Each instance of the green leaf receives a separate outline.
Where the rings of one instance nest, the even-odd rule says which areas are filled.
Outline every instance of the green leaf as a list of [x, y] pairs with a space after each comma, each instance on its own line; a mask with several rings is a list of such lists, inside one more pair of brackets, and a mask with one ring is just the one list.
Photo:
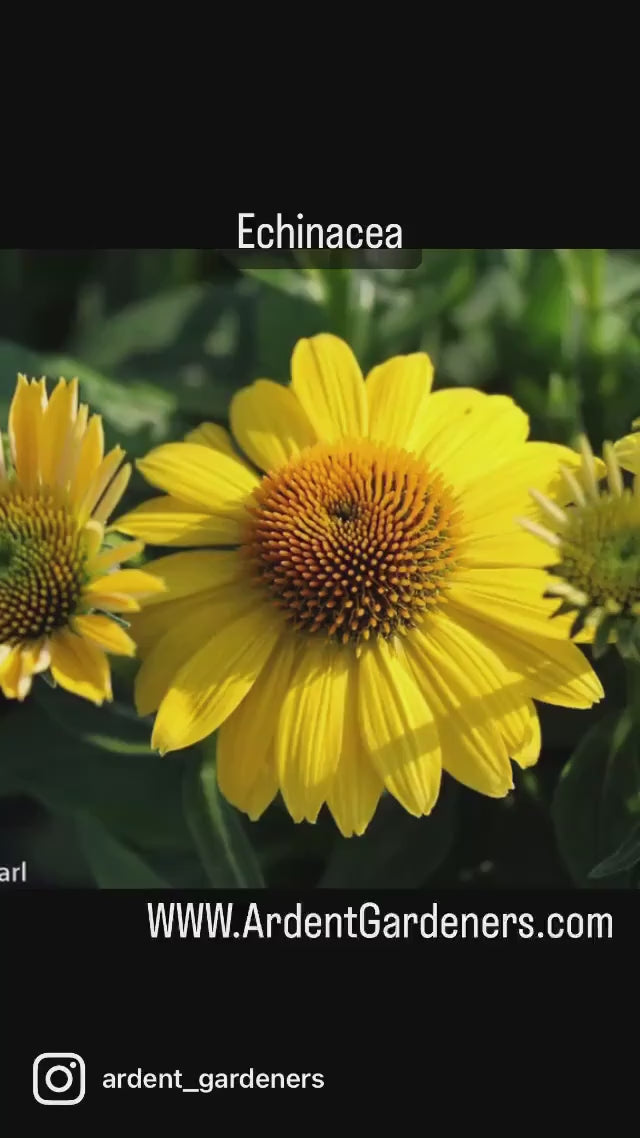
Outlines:
[[610, 614], [603, 617], [598, 624], [592, 646], [592, 652], [594, 659], [599, 659], [605, 655], [611, 646], [610, 641], [610, 636], [616, 625], [616, 617]]
[[[102, 822], [112, 833], [146, 848], [165, 850], [186, 850], [193, 844], [181, 809], [182, 760], [167, 760], [149, 751], [143, 752], [118, 736], [119, 716], [113, 731], [107, 724], [111, 716], [107, 709], [94, 709], [79, 698], [71, 697], [65, 703], [68, 713], [64, 721], [61, 713], [52, 717], [32, 694], [23, 704], [2, 705], [0, 765], [0, 793], [27, 793], [55, 812], [68, 815], [83, 812]], [[99, 731], [84, 735], [77, 729], [94, 711], [102, 718]], [[58, 689], [45, 689], [52, 702], [67, 695]], [[113, 742], [114, 734], [124, 745], [116, 750], [102, 744]], [[138, 730], [149, 732], [149, 725], [140, 720]]]
[[[218, 290], [202, 284], [194, 284], [173, 289], [126, 306], [105, 320], [88, 336], [76, 345], [76, 353], [89, 363], [110, 373], [124, 366], [130, 369], [133, 361], [143, 357], [149, 361], [158, 362], [161, 351], [175, 351], [177, 346], [193, 349], [200, 340], [195, 328], [205, 337], [210, 328], [210, 318], [218, 298]], [[141, 375], [157, 369], [144, 366], [136, 369]]]
[[621, 657], [626, 660], [639, 661], [640, 657], [636, 640], [636, 624], [635, 619], [627, 619], [620, 617], [616, 624], [616, 646]]
[[[562, 773], [553, 801], [552, 814], [560, 852], [575, 882], [581, 886], [592, 884], [591, 871], [627, 841], [636, 826], [640, 812], [640, 759], [637, 728], [627, 710], [608, 714], [582, 739]], [[618, 885], [629, 884], [623, 871], [608, 883]]]
[[17, 374], [21, 372], [31, 378], [47, 377], [51, 386], [62, 376], [68, 379], [76, 377], [80, 380], [81, 397], [89, 403], [91, 410], [102, 414], [105, 424], [132, 454], [138, 454], [168, 437], [171, 431], [174, 413], [178, 405], [175, 393], [170, 390], [163, 391], [146, 382], [133, 379], [123, 382], [107, 377], [88, 364], [74, 358], [36, 353], [18, 344], [2, 340], [0, 344], [0, 417], [2, 424], [6, 424], [11, 400], [15, 391]]
[[605, 304], [613, 306], [618, 305], [636, 295], [640, 295], [640, 265], [637, 260], [633, 260], [629, 257], [609, 252], [605, 269], [604, 296]]
[[455, 322], [461, 329], [468, 330], [482, 326], [486, 327], [495, 317], [511, 316], [516, 317], [520, 315], [523, 303], [520, 286], [516, 277], [503, 265], [496, 265], [484, 273], [479, 279], [474, 289], [455, 310]]
[[370, 888], [381, 887], [410, 888], [423, 886], [444, 860], [452, 847], [456, 829], [456, 787], [448, 778], [443, 785], [438, 803], [430, 816], [418, 819], [409, 816], [392, 797], [384, 796], [369, 827], [361, 837], [339, 838], [320, 882], [320, 887]]
[[570, 634], [571, 638], [577, 637], [583, 629], [585, 625], [589, 611], [588, 609], [581, 609], [576, 615], [570, 627]]
[[239, 256], [230, 258], [243, 274], [263, 284], [280, 291], [290, 297], [300, 297], [316, 303], [321, 303], [323, 299], [323, 287], [314, 270], [304, 270], [293, 268], [268, 268], [257, 265], [252, 265], [248, 257]]
[[338, 267], [334, 268], [317, 268], [318, 278], [322, 283], [327, 325], [326, 329], [350, 342], [354, 311], [354, 280], [352, 272], [348, 267]]
[[525, 287], [526, 304], [522, 317], [522, 324], [526, 331], [527, 339], [538, 348], [552, 352], [557, 365], [573, 307], [573, 302], [563, 262], [553, 250], [536, 250], [532, 259]]
[[[575, 605], [567, 601], [562, 601], [557, 609], [555, 609], [551, 618], [555, 618], [575, 612]], [[546, 598], [550, 598], [558, 596], [553, 591], [545, 591], [544, 596]]]
[[182, 411], [195, 418], [226, 418], [230, 397], [238, 387], [251, 381], [257, 366], [254, 351], [258, 283], [248, 280], [239, 280], [235, 286], [198, 284], [178, 288], [130, 305], [104, 321], [77, 344], [75, 352], [92, 367], [119, 380], [153, 383], [159, 392], [170, 395]]
[[497, 365], [495, 339], [488, 326], [472, 326], [458, 339], [444, 346], [440, 352], [439, 385], [450, 386], [457, 384], [482, 388], [489, 382], [495, 372]]
[[90, 367], [119, 381], [155, 384], [156, 393], [170, 394], [182, 412], [193, 420], [226, 421], [231, 398], [237, 389], [262, 376], [279, 381], [289, 381], [291, 352], [298, 338], [327, 330], [327, 315], [319, 303], [320, 287], [315, 278], [291, 268], [282, 278], [282, 270], [251, 270], [232, 285], [195, 284], [170, 291], [129, 306], [103, 322], [76, 345], [75, 351]]
[[149, 724], [126, 705], [115, 702], [99, 707], [75, 696], [58, 687], [53, 688], [47, 684], [36, 682], [33, 688], [33, 698], [59, 727], [94, 747], [122, 754], [151, 755]]
[[590, 873], [591, 878], [596, 879], [614, 876], [632, 868], [640, 862], [640, 821], [615, 852], [596, 866]]
[[241, 816], [223, 797], [218, 789], [215, 761], [215, 738], [202, 745], [201, 753], [196, 753], [185, 762], [183, 785], [183, 800], [186, 819], [211, 885], [216, 888], [263, 888], [265, 883], [252, 846], [246, 834]]
[[[112, 432], [128, 450], [132, 451], [132, 438], [143, 437], [145, 446], [152, 447], [170, 436], [174, 414], [178, 408], [178, 399], [175, 391], [161, 389], [148, 381], [131, 378], [121, 381], [107, 376], [84, 362], [64, 356], [44, 356], [43, 361], [44, 373], [53, 378], [61, 376], [67, 378], [78, 377], [80, 384], [82, 397], [89, 405], [92, 412], [100, 413]], [[139, 452], [140, 446], [136, 446], [135, 453]]]
[[602, 303], [607, 257], [607, 249], [568, 249], [559, 251], [578, 300], [584, 306], [594, 309], [599, 308]]
[[245, 383], [259, 375], [281, 382], [289, 382], [291, 357], [294, 346], [299, 339], [330, 331], [325, 310], [316, 301], [304, 296], [292, 296], [265, 284], [256, 295], [256, 337], [257, 359], [249, 376], [245, 376]]
[[117, 839], [103, 826], [94, 819], [80, 816], [77, 821], [77, 831], [82, 849], [97, 885], [101, 888], [116, 889], [161, 889], [170, 887], [140, 855]]

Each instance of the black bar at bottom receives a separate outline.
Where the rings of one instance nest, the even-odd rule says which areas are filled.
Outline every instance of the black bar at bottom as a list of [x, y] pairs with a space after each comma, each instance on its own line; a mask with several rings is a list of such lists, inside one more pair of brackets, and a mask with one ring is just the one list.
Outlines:
[[[290, 1136], [404, 1134], [414, 1130], [438, 1135], [540, 1133], [552, 1108], [555, 1132], [579, 1133], [578, 1116], [585, 1108], [596, 1132], [612, 1132], [606, 1068], [623, 1079], [627, 1052], [610, 1044], [619, 1034], [621, 1009], [630, 1006], [640, 929], [639, 895], [629, 892], [383, 892], [363, 894], [344, 891], [233, 893], [41, 892], [15, 889], [0, 894], [6, 1060], [0, 1072], [0, 1103], [15, 1138], [102, 1138], [115, 1133], [193, 1138], [200, 1134]], [[581, 1053], [598, 1056], [598, 1079], [572, 1083], [567, 1066], [578, 1062]]]

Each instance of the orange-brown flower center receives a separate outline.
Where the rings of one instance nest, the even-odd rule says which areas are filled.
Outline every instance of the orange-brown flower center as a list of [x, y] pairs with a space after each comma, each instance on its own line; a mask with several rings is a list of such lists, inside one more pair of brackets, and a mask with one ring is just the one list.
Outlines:
[[266, 587], [295, 629], [310, 633], [320, 632], [344, 644], [352, 642], [358, 648], [374, 634], [387, 638], [415, 627], [438, 602], [453, 563], [460, 536], [460, 516], [452, 493], [437, 472], [413, 455], [361, 440], [336, 446], [317, 444], [263, 479], [250, 507], [251, 519], [245, 547], [257, 580]]

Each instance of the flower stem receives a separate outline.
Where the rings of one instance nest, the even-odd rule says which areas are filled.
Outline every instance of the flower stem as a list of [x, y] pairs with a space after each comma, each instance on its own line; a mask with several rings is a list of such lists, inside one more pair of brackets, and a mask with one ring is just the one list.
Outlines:
[[627, 703], [629, 711], [635, 723], [640, 725], [640, 664], [631, 659], [625, 659], [625, 666], [627, 681]]

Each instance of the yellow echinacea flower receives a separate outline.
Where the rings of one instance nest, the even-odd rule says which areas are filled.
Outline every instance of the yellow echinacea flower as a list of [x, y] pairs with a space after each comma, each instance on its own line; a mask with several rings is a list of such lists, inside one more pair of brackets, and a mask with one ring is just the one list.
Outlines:
[[142, 716], [157, 711], [151, 743], [163, 753], [188, 746], [218, 729], [217, 766], [221, 790], [232, 803], [256, 819], [280, 790], [293, 819], [314, 821], [325, 801], [343, 835], [364, 832], [385, 789], [413, 815], [429, 814], [437, 800], [443, 768], [462, 783], [489, 796], [504, 796], [513, 786], [510, 758], [525, 767], [537, 761], [541, 742], [534, 698], [573, 707], [588, 707], [603, 695], [599, 681], [561, 623], [549, 620], [554, 604], [543, 596], [546, 581], [539, 541], [519, 528], [515, 518], [527, 510], [529, 486], [540, 485], [553, 495], [559, 483], [558, 463], [577, 464], [573, 452], [553, 444], [527, 442], [528, 418], [510, 399], [465, 388], [430, 392], [433, 368], [423, 353], [389, 359], [364, 378], [348, 345], [327, 334], [299, 341], [293, 353], [291, 387], [260, 379], [234, 396], [230, 413], [233, 435], [249, 461], [241, 459], [223, 428], [205, 423], [182, 442], [159, 446], [138, 464], [145, 478], [166, 494], [141, 505], [116, 522], [118, 529], [156, 544], [193, 547], [152, 563], [168, 587], [134, 622], [143, 660], [136, 683], [136, 703]]
[[[640, 646], [640, 435], [629, 435], [614, 444], [605, 443], [603, 450], [606, 484], [600, 485], [601, 474], [586, 436], [581, 439], [582, 467], [578, 477], [564, 469], [568, 500], [564, 507], [533, 490], [533, 496], [546, 515], [544, 525], [525, 519], [522, 524], [551, 547], [548, 593], [561, 601], [560, 613], [574, 613], [573, 632], [585, 629], [597, 655], [602, 654], [608, 643], [617, 643], [623, 656], [629, 648], [635, 656]], [[632, 485], [625, 485], [622, 470], [636, 473]]]
[[139, 540], [103, 551], [104, 524], [122, 496], [130, 476], [131, 466], [120, 466], [125, 453], [117, 446], [105, 456], [101, 417], [89, 416], [87, 405], [78, 405], [78, 384], [60, 379], [48, 399], [45, 382], [19, 377], [9, 416], [8, 431], [10, 459], [8, 470], [0, 444], [0, 688], [6, 698], [24, 700], [31, 688], [33, 675], [50, 670], [51, 678], [65, 689], [98, 704], [111, 698], [110, 669], [106, 653], [133, 655], [136, 646], [115, 615], [139, 610], [138, 598], [161, 591], [164, 587], [157, 577], [135, 569], [119, 569], [120, 564], [144, 548]]

